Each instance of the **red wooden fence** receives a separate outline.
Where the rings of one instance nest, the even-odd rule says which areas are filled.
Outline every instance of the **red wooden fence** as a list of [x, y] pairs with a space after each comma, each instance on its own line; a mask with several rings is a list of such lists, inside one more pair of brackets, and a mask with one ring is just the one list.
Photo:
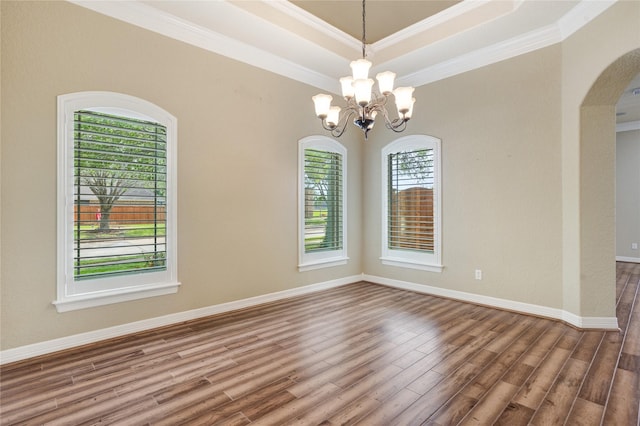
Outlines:
[[399, 192], [393, 195], [392, 206], [390, 213], [390, 224], [391, 228], [390, 239], [390, 243], [395, 247], [413, 249], [433, 250], [434, 245], [433, 238], [434, 227], [433, 220], [433, 190], [419, 187], [414, 187]]
[[[154, 223], [154, 205], [117, 205], [112, 207], [110, 215], [110, 223], [115, 225], [120, 224]], [[86, 224], [94, 223], [98, 226], [100, 209], [99, 204], [80, 204], [80, 220]], [[164, 221], [166, 217], [166, 211], [165, 206], [156, 206], [155, 221]], [[78, 211], [77, 204], [74, 208], [74, 220], [78, 220], [76, 215]]]

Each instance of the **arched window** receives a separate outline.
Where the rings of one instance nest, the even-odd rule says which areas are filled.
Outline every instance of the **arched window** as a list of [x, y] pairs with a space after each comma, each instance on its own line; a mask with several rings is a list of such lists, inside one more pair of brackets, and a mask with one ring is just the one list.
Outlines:
[[346, 214], [346, 174], [347, 152], [344, 146], [332, 139], [322, 136], [310, 136], [299, 141], [299, 270], [302, 271], [343, 264], [347, 263]]
[[178, 287], [176, 253], [176, 148], [177, 122], [174, 117], [155, 105], [131, 96], [108, 92], [81, 92], [58, 96], [58, 277], [56, 306], [59, 312], [176, 292]]
[[383, 190], [382, 199], [382, 254], [381, 259], [384, 264], [440, 272], [443, 268], [441, 261], [440, 144], [440, 140], [431, 136], [413, 135], [398, 139], [384, 147], [382, 151]]

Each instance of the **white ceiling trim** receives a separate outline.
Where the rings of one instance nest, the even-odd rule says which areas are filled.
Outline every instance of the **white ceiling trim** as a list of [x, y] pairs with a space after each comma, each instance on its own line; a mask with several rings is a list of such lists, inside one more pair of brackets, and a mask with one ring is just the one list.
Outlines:
[[[583, 1], [574, 8], [556, 23], [471, 52], [410, 73], [398, 78], [398, 84], [409, 85], [417, 87], [486, 66], [540, 49], [544, 48], [563, 41], [614, 4], [616, 0], [592, 1]], [[415, 52], [416, 56], [410, 59], [419, 63], [421, 55], [426, 58], [426, 54]], [[394, 60], [384, 64], [386, 68], [395, 69]]]
[[[300, 21], [334, 40], [340, 46], [322, 46], [299, 34], [274, 24], [229, 1], [214, 1], [209, 5], [215, 13], [238, 22], [223, 33], [202, 26], [138, 1], [103, 1], [69, 0], [73, 3], [94, 11], [216, 53], [337, 94], [341, 91], [337, 80], [340, 75], [348, 73], [350, 60], [359, 56], [360, 41], [333, 27], [300, 8], [286, 1], [262, 0], [265, 4]], [[430, 45], [423, 46], [407, 53], [400, 50], [400, 54], [377, 65], [376, 70], [383, 67], [399, 71], [398, 84], [420, 86], [536, 50], [562, 41], [610, 7], [616, 0], [591, 1], [582, 0], [555, 23], [455, 57], [445, 58], [432, 65], [416, 69], [414, 65], [427, 63], [435, 48]], [[452, 19], [481, 10], [494, 0], [467, 0], [447, 10], [386, 38], [371, 46], [373, 54], [387, 52], [404, 42]], [[512, 0], [507, 10], [496, 8], [490, 18], [478, 19], [473, 26], [504, 16], [519, 8], [523, 0]], [[248, 23], [260, 19], [260, 31], [247, 32]], [[354, 51], [353, 58], [347, 58], [335, 52], [343, 51]], [[283, 39], [288, 40], [285, 58], [282, 43]]]
[[640, 121], [630, 121], [632, 122], [628, 122], [618, 123], [616, 126], [616, 132], [622, 132], [627, 131], [640, 130]]
[[326, 22], [312, 14], [288, 1], [284, 0], [269, 0], [262, 3], [281, 12], [311, 28], [318, 31], [344, 45], [355, 52], [359, 52], [361, 48], [361, 41], [356, 39], [345, 32], [337, 28], [327, 24]]
[[[163, 35], [207, 50], [275, 73], [326, 90], [335, 90], [335, 78], [270, 52], [237, 40], [229, 36], [195, 24], [137, 1], [103, 1], [67, 0], [73, 3], [91, 10]], [[340, 66], [345, 64], [329, 51], [320, 52], [316, 45], [317, 54], [324, 62], [334, 63], [338, 60]], [[267, 38], [276, 39], [275, 35], [262, 35]], [[216, 2], [221, 5], [227, 2]], [[242, 24], [237, 26], [242, 29]]]
[[619, 0], [602, 0], [596, 1], [582, 0], [580, 3], [558, 21], [558, 25], [561, 31], [562, 36], [562, 40], [567, 38], [594, 19], [618, 1]]
[[[498, 2], [491, 0], [467, 0], [459, 3], [439, 13], [401, 30], [373, 44], [376, 51], [388, 49], [393, 49], [398, 48], [400, 44], [408, 40], [419, 36], [423, 33], [444, 25], [450, 24], [461, 18], [472, 15], [474, 13], [479, 16], [475, 20], [474, 26], [489, 22], [505, 14], [512, 12], [518, 8], [524, 0], [505, 0]], [[471, 27], [467, 24], [465, 30]]]
[[[498, 43], [440, 63], [430, 67], [421, 69], [398, 79], [398, 84], [416, 87], [437, 81], [508, 59], [546, 47], [562, 41], [559, 29], [555, 26], [549, 26], [542, 29]], [[393, 67], [392, 62], [387, 68]]]

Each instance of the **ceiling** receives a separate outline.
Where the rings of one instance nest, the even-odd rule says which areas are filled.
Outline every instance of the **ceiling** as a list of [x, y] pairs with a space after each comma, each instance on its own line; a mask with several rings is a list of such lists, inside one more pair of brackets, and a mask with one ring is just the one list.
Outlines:
[[[349, 62], [362, 56], [362, 2], [358, 0], [198, 0], [136, 0], [114, 1], [69, 0], [72, 2], [104, 14], [316, 87], [335, 94], [340, 92], [338, 79], [350, 73]], [[390, 69], [397, 73], [397, 85], [420, 86], [554, 44], [562, 41], [610, 7], [616, 0], [573, 0], [551, 1], [529, 0], [369, 0], [366, 4], [366, 57], [373, 62], [372, 74]], [[624, 94], [618, 106], [618, 122], [640, 121], [640, 95], [633, 95], [631, 90], [640, 86], [639, 76]]]
[[[396, 0], [392, 1], [370, 0], [365, 4], [366, 26], [366, 43], [375, 43], [403, 29], [439, 13], [462, 1], [460, 0], [444, 0], [412, 1]], [[362, 40], [362, 1], [356, 0], [308, 0], [290, 2], [303, 9], [336, 28], [348, 34], [358, 40]]]

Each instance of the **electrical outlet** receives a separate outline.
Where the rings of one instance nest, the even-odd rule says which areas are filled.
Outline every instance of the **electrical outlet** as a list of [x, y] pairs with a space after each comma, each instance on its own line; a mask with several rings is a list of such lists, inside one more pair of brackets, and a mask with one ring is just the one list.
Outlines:
[[636, 250], [638, 249], [638, 243], [632, 243], [631, 245], [631, 249]]
[[475, 279], [478, 280], [482, 280], [482, 270], [477, 269], [476, 271], [475, 269]]

